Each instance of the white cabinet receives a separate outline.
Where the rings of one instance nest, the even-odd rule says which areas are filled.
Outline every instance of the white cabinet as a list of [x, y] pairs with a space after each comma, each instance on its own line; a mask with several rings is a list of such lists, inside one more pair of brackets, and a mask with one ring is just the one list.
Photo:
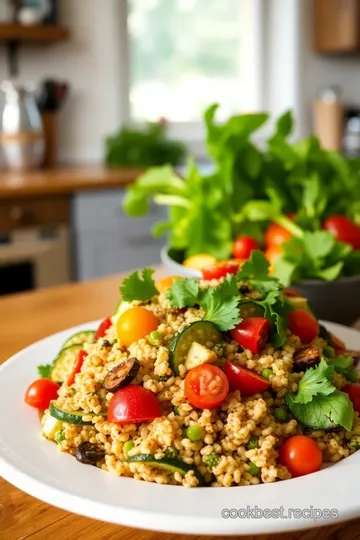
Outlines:
[[157, 239], [153, 238], [151, 231], [152, 225], [166, 217], [166, 210], [153, 204], [149, 213], [143, 218], [131, 218], [126, 215], [122, 208], [123, 189], [110, 190], [82, 193], [75, 195], [72, 208], [73, 222], [73, 249], [76, 269], [75, 269], [77, 280], [86, 280], [146, 266], [152, 266], [160, 263], [160, 249], [165, 242], [165, 238]]

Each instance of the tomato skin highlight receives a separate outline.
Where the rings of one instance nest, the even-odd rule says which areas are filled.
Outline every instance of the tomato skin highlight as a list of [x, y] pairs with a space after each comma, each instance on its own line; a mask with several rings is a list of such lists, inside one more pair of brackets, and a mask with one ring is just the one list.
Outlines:
[[133, 423], [150, 422], [162, 415], [160, 405], [154, 393], [144, 387], [131, 384], [119, 390], [114, 394], [109, 403], [107, 420], [111, 423], [120, 424], [120, 425]]
[[145, 337], [153, 331], [157, 329], [159, 322], [153, 312], [141, 306], [136, 306], [125, 311], [119, 318], [116, 324], [117, 335], [122, 345], [129, 347], [134, 342]]
[[271, 223], [267, 229], [265, 233], [265, 237], [264, 237], [266, 249], [272, 246], [281, 246], [285, 242], [289, 241], [292, 237], [291, 233], [289, 232], [279, 225], [275, 223]]
[[53, 381], [45, 378], [42, 378], [37, 380], [30, 384], [26, 391], [24, 401], [29, 405], [37, 409], [44, 410], [48, 408], [50, 404], [50, 401], [54, 400], [58, 398], [58, 391], [60, 386]]
[[234, 327], [230, 332], [233, 339], [242, 347], [251, 351], [252, 353], [257, 354], [261, 352], [269, 336], [271, 328], [270, 320], [262, 317], [250, 317], [245, 319]]
[[280, 461], [282, 465], [286, 466], [293, 478], [319, 471], [321, 467], [323, 459], [321, 450], [315, 441], [309, 437], [301, 435], [296, 435], [286, 440], [280, 448], [279, 453]]
[[257, 393], [260, 393], [266, 390], [270, 387], [270, 381], [252, 371], [239, 365], [233, 363], [226, 359], [224, 366], [224, 371], [229, 381], [230, 387], [239, 390], [243, 396], [250, 396]]
[[319, 335], [320, 329], [318, 321], [316, 319], [310, 312], [303, 309], [295, 309], [288, 314], [289, 329], [294, 335], [298, 336], [303, 343], [308, 343], [314, 340]]
[[342, 391], [347, 393], [348, 394], [351, 401], [352, 401], [353, 405], [355, 411], [360, 413], [360, 383], [347, 383], [342, 389]]
[[347, 216], [340, 215], [329, 216], [323, 223], [323, 228], [332, 234], [338, 241], [346, 243], [351, 245], [355, 249], [360, 249], [360, 227], [356, 223], [346, 217]]
[[102, 321], [97, 330], [94, 338], [95, 340], [96, 341], [101, 338], [105, 336], [107, 330], [112, 326], [112, 322], [111, 317], [108, 317]]
[[284, 289], [283, 290], [283, 294], [288, 297], [299, 297], [303, 298], [303, 296], [300, 292], [293, 288], [286, 288]]
[[206, 280], [219, 279], [229, 274], [236, 274], [239, 270], [239, 266], [238, 262], [229, 260], [230, 261], [222, 261], [210, 266], [206, 267], [201, 270], [204, 279]]
[[252, 251], [259, 249], [259, 245], [257, 241], [253, 238], [249, 236], [239, 236], [234, 240], [232, 248], [232, 252], [235, 259], [248, 259], [250, 256]]
[[184, 389], [187, 400], [195, 407], [205, 409], [211, 409], [220, 405], [225, 399], [229, 391], [229, 382], [224, 372], [216, 366], [208, 364], [202, 364], [190, 370], [185, 377], [185, 384]]
[[81, 349], [78, 353], [73, 369], [67, 380], [67, 386], [71, 386], [74, 383], [76, 374], [80, 372], [85, 359], [86, 358], [88, 353], [85, 350]]

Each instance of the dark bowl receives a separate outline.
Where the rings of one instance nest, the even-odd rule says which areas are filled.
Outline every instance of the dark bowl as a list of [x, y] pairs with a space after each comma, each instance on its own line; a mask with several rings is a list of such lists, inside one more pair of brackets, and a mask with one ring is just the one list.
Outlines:
[[360, 316], [360, 275], [357, 276], [345, 277], [332, 281], [310, 280], [300, 281], [291, 285], [293, 287], [304, 295], [308, 300], [311, 308], [317, 318], [346, 325], [352, 325]]
[[[360, 274], [359, 276], [347, 277], [341, 278], [337, 280], [328, 282], [319, 280], [305, 280], [297, 282], [291, 285], [308, 299], [311, 308], [317, 318], [351, 326], [360, 316]], [[168, 249], [166, 245], [161, 252], [161, 258], [169, 273], [179, 275], [183, 277], [201, 277], [201, 272], [184, 267], [181, 263], [183, 259], [183, 253]]]

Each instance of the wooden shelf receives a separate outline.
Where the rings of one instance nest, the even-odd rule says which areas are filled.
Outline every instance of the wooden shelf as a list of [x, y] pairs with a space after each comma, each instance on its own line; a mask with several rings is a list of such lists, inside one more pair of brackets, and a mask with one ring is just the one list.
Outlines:
[[14, 23], [12, 24], [0, 24], [0, 42], [17, 42], [40, 43], [52, 43], [68, 39], [69, 35], [69, 31], [67, 28], [56, 25], [48, 24], [43, 24], [27, 26]]

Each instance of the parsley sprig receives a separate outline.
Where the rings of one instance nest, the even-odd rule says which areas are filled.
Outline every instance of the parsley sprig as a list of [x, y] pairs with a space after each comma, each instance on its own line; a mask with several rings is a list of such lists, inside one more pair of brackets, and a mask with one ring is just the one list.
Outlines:
[[150, 300], [154, 295], [158, 294], [153, 277], [154, 270], [149, 268], [145, 268], [140, 272], [136, 271], [132, 273], [126, 278], [125, 278], [120, 286], [120, 292], [123, 300], [130, 302], [134, 300], [145, 301]]

